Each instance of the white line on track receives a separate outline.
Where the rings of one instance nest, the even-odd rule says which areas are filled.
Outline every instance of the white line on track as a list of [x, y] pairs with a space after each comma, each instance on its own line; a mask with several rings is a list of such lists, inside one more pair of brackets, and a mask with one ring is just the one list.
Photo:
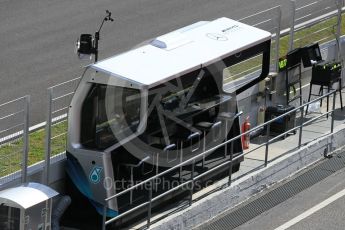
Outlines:
[[303, 213], [287, 222], [275, 229], [276, 230], [284, 230], [294, 225], [304, 219], [323, 208], [342, 197], [345, 196], [345, 189], [332, 196], [320, 203], [311, 208]]

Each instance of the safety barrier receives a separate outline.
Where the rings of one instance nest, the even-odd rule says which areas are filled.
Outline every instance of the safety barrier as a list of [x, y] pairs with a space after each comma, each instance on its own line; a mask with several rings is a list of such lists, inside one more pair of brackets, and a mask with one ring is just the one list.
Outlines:
[[[302, 142], [303, 128], [307, 125], [323, 117], [331, 115], [330, 133], [333, 133], [334, 129], [334, 125], [336, 90], [333, 91], [326, 94], [300, 106], [269, 121], [237, 136], [205, 151], [205, 152], [199, 154], [158, 174], [132, 186], [120, 192], [113, 196], [109, 197], [104, 201], [103, 216], [103, 222], [102, 229], [105, 230], [106, 226], [141, 208], [147, 207], [147, 228], [149, 228], [151, 223], [152, 203], [163, 198], [173, 192], [189, 185], [190, 192], [189, 205], [192, 205], [193, 201], [193, 190], [195, 181], [221, 168], [228, 167], [228, 186], [231, 186], [233, 162], [243, 157], [260, 148], [265, 147], [265, 157], [264, 166], [267, 167], [269, 154], [269, 145], [279, 139], [290, 133], [299, 130], [299, 136], [296, 148], [300, 149]], [[211, 168], [196, 176], [194, 174], [194, 169], [195, 163], [203, 159], [204, 156], [224, 146], [229, 144], [233, 145], [234, 141], [257, 130], [262, 128], [266, 128], [266, 136], [267, 140], [263, 143], [252, 149], [233, 158], [232, 146], [229, 157], [225, 158], [223, 163]], [[149, 195], [148, 200], [124, 212], [113, 218], [106, 220], [106, 212], [108, 208], [108, 202], [134, 190], [135, 188], [149, 188]], [[154, 197], [154, 188], [153, 184], [160, 178], [169, 173], [175, 170], [178, 170], [182, 167], [187, 165], [192, 163], [192, 168], [190, 177], [187, 181], [183, 182], [169, 190], [165, 191], [161, 194], [157, 193]], [[272, 123], [283, 119], [293, 113], [295, 113], [300, 110], [301, 117], [300, 124], [270, 139], [270, 127]], [[312, 118], [311, 120], [304, 121], [304, 108], [314, 103], [330, 96], [333, 95], [332, 110]], [[240, 116], [241, 112], [237, 115]]]
[[[339, 44], [341, 32], [341, 17], [344, 10], [344, 0], [325, 0], [321, 1], [316, 1], [308, 5], [298, 6], [295, 1], [290, 1], [291, 5], [290, 29], [286, 30], [281, 33], [281, 10], [279, 6], [257, 13], [238, 20], [269, 31], [272, 33], [272, 49], [271, 57], [272, 71], [278, 72], [278, 61], [280, 54], [282, 39], [287, 43], [290, 50], [310, 42], [317, 41], [322, 42], [331, 40], [334, 38], [338, 47], [336, 50], [340, 49]], [[29, 121], [29, 107], [30, 97], [26, 96], [1, 105], [0, 106], [0, 150], [0, 161], [7, 165], [0, 167], [0, 185], [20, 176], [25, 183], [27, 173], [29, 142], [29, 131], [28, 127]], [[49, 172], [51, 156], [62, 153], [59, 157], [64, 158], [65, 144], [67, 128], [67, 122], [66, 122], [68, 106], [78, 83], [80, 79], [79, 77], [52, 87], [48, 89], [47, 121], [45, 127], [46, 136], [45, 139], [45, 155], [29, 161], [29, 163], [33, 163], [45, 159], [45, 167], [44, 182], [49, 185]], [[313, 103], [336, 92], [332, 92], [320, 98], [316, 99], [272, 120], [249, 131], [231, 139], [221, 145], [209, 150], [158, 175], [140, 183], [114, 196], [107, 199], [105, 203], [143, 184], [152, 183], [153, 180], [179, 167], [189, 163], [194, 162], [201, 158], [206, 154], [249, 133], [263, 127], [267, 127], [267, 133], [271, 123], [295, 111], [302, 111], [305, 106]], [[231, 173], [232, 163], [235, 159], [230, 156], [224, 163], [202, 174], [195, 177], [191, 176], [191, 179], [175, 188], [157, 196], [151, 193], [151, 199], [144, 203], [136, 207], [136, 209], [148, 205], [150, 211], [148, 214], [148, 226], [150, 225], [151, 207], [152, 202], [161, 198], [171, 192], [187, 184], [193, 184], [195, 180], [225, 165], [229, 165], [229, 184], [231, 184]], [[254, 151], [265, 146], [265, 165], [267, 165], [270, 144], [285, 134], [281, 134], [272, 139], [267, 140], [256, 148], [249, 151]], [[303, 133], [303, 126], [327, 115], [323, 114], [295, 127], [294, 130], [299, 130], [299, 142], [297, 147], [300, 147]], [[311, 33], [305, 33], [300, 36], [300, 32], [331, 19], [327, 27], [313, 30]], [[135, 210], [130, 210], [112, 219], [106, 221], [104, 216], [104, 227], [111, 223]], [[332, 124], [329, 132], [333, 132], [335, 102], [333, 102], [333, 110], [326, 114], [332, 114]], [[326, 33], [316, 39], [315, 34], [319, 34], [331, 29], [331, 33]], [[2, 114], [1, 109], [7, 110], [7, 114]], [[15, 110], [8, 109], [8, 106], [13, 106]], [[327, 6], [321, 8], [321, 11], [316, 10], [322, 6]], [[323, 16], [315, 16], [322, 12]], [[300, 118], [303, 121], [303, 111]], [[311, 11], [305, 14], [305, 10]], [[335, 55], [339, 58], [339, 52]], [[3, 150], [7, 154], [2, 154]], [[191, 204], [192, 202], [192, 192], [191, 194]], [[302, 11], [304, 15], [300, 15]], [[248, 154], [247, 152], [241, 156]]]
[[65, 152], [67, 133], [67, 114], [69, 106], [71, 100], [75, 90], [79, 82], [80, 78], [76, 78], [51, 87], [47, 91], [48, 95], [47, 116], [47, 120], [45, 129], [46, 133], [45, 144], [45, 162], [44, 181], [48, 186], [49, 182], [49, 176], [50, 160], [51, 156], [58, 154], [60, 158], [65, 158]]
[[27, 178], [27, 173], [29, 141], [29, 110], [30, 96], [25, 96], [0, 105], [0, 176], [0, 186], [21, 176], [21, 182], [26, 182]]
[[[289, 40], [289, 51], [297, 47], [302, 47], [311, 43], [316, 42], [320, 43], [335, 39], [339, 41], [341, 34], [341, 20], [344, 4], [344, 0], [327, 0], [315, 1], [311, 3], [304, 5], [299, 5], [293, 0], [290, 1], [291, 9], [290, 25]], [[321, 14], [321, 17], [317, 16]]]
[[[322, 17], [318, 17], [315, 19], [309, 20], [310, 18], [315, 17], [316, 12], [312, 13], [306, 17], [302, 17], [294, 18], [301, 12], [311, 6], [313, 7], [321, 5], [333, 0], [323, 0], [321, 1], [317, 1], [310, 5], [300, 6], [297, 9], [295, 1], [290, 1], [292, 11], [291, 14], [291, 30], [287, 30], [284, 32], [280, 32], [281, 28], [281, 8], [278, 6], [262, 11], [246, 17], [239, 19], [239, 21], [270, 31], [272, 33], [271, 62], [271, 71], [278, 72], [278, 66], [279, 56], [281, 55], [280, 46], [281, 41], [288, 41], [287, 39], [280, 39], [284, 36], [290, 34], [289, 39], [289, 43], [293, 45], [296, 40], [294, 35], [303, 29], [308, 28], [337, 15], [339, 10], [343, 12], [343, 0], [336, 0], [339, 4], [334, 3], [334, 7], [325, 8], [322, 13], [327, 13]], [[53, 154], [64, 152], [64, 148], [58, 148], [63, 146], [66, 129], [67, 108], [72, 95], [80, 78], [76, 78], [52, 87], [48, 89], [48, 101], [47, 116], [45, 149], [46, 169], [49, 168], [49, 159], [52, 152]], [[255, 61], [251, 62], [252, 68], [248, 68], [252, 72], [256, 71]], [[49, 170], [45, 170], [46, 174], [45, 178], [49, 178]], [[340, 34], [337, 34], [336, 40], [339, 40]], [[54, 132], [53, 126], [56, 128], [57, 132]], [[61, 106], [57, 108], [51, 108], [54, 106]], [[338, 23], [337, 28], [339, 27], [340, 23]], [[249, 72], [244, 73], [249, 75]], [[56, 142], [55, 146], [54, 146], [54, 141]]]
[[[240, 19], [238, 21], [242, 22], [261, 29], [271, 32], [272, 36], [271, 47], [271, 62], [272, 64], [271, 71], [278, 72], [279, 51], [280, 43], [281, 20], [282, 15], [280, 6], [277, 6], [254, 14]], [[256, 70], [255, 67], [258, 68], [258, 66], [252, 67], [252, 72]]]

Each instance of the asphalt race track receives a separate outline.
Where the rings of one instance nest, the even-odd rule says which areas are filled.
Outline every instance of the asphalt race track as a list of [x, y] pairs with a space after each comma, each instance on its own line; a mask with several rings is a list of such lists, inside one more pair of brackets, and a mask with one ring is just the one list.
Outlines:
[[[77, 37], [82, 33], [94, 33], [98, 28], [101, 21], [105, 15], [105, 9], [111, 10], [116, 22], [105, 24], [101, 34], [100, 49], [100, 59], [108, 57], [131, 48], [141, 42], [200, 20], [209, 20], [223, 16], [235, 19], [239, 19], [249, 15], [282, 4], [283, 20], [282, 30], [288, 26], [288, 1], [276, 0], [174, 0], [167, 1], [157, 0], [120, 0], [116, 1], [102, 0], [34, 0], [27, 1], [21, 0], [0, 0], [0, 103], [28, 94], [31, 94], [31, 125], [36, 124], [45, 120], [47, 95], [45, 88], [76, 77], [81, 74], [81, 66], [88, 65], [88, 61], [79, 61], [74, 52], [74, 47]], [[301, 4], [308, 1], [304, 0], [297, 3]], [[136, 63], [128, 63], [134, 67]]]

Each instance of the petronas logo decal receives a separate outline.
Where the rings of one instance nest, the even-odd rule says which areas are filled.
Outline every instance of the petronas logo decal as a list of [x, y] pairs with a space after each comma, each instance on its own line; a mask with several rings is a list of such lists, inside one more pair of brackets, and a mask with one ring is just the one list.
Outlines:
[[101, 173], [103, 169], [102, 167], [97, 167], [97, 166], [93, 168], [90, 173], [89, 178], [92, 183], [97, 184], [100, 182], [101, 178]]

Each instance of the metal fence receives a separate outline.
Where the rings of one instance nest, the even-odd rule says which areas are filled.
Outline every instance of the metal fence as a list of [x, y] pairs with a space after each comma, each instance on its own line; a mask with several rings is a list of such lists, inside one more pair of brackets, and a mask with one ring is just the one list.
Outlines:
[[[0, 186], [19, 177], [25, 183], [27, 175], [27, 165], [45, 159], [45, 167], [44, 182], [49, 185], [49, 172], [51, 157], [54, 156], [61, 159], [65, 157], [64, 153], [66, 144], [67, 121], [67, 113], [69, 104], [80, 78], [76, 78], [52, 87], [48, 88], [47, 122], [45, 128], [45, 155], [35, 156], [28, 156], [29, 150], [29, 109], [30, 95], [0, 105]], [[300, 6], [295, 1], [291, 1], [291, 29], [285, 33], [281, 34], [281, 10], [279, 6], [257, 13], [241, 19], [239, 21], [270, 31], [272, 35], [271, 62], [272, 66], [271, 71], [278, 72], [278, 59], [281, 54], [280, 49], [282, 41], [281, 36], [288, 35], [284, 41], [290, 50], [296, 47], [303, 46], [312, 42], [322, 42], [334, 39], [338, 42], [341, 34], [341, 23], [344, 0], [323, 0]], [[269, 134], [269, 127], [271, 123], [293, 112], [302, 111], [304, 107], [322, 99], [318, 98], [268, 122], [229, 140], [221, 145], [213, 148], [158, 175], [140, 183], [112, 197], [105, 200], [105, 207], [108, 201], [150, 182], [177, 168], [189, 163], [194, 162], [201, 158], [206, 154], [251, 132], [264, 126]], [[150, 197], [148, 201], [112, 219], [105, 221], [105, 215], [103, 229], [107, 225], [143, 206], [148, 206], [148, 226], [150, 225], [151, 207], [152, 202], [161, 198], [184, 185], [193, 184], [195, 180], [221, 167], [229, 166], [229, 185], [232, 180], [232, 163], [235, 159], [230, 156], [224, 163], [195, 177], [191, 174], [191, 179], [167, 192], [154, 196], [151, 189]], [[293, 129], [299, 131], [299, 141], [297, 147], [300, 148], [303, 132], [303, 126], [332, 113], [330, 132], [333, 132], [334, 124], [335, 91], [323, 96], [322, 98], [333, 94], [333, 110], [305, 122], [303, 120], [303, 111], [300, 115], [301, 123]], [[285, 134], [285, 133], [272, 139], [268, 139], [257, 147], [241, 155], [243, 156], [259, 148], [265, 147], [265, 163], [267, 167], [270, 144]], [[325, 14], [321, 17], [315, 17], [320, 13]], [[193, 196], [191, 192], [190, 205], [192, 202]]]
[[[291, 9], [290, 23], [289, 42], [289, 51], [297, 47], [302, 47], [311, 43], [316, 42], [322, 43], [328, 41], [335, 39], [338, 41], [341, 35], [341, 25], [342, 13], [344, 5], [344, 0], [323, 0], [315, 1], [311, 3], [303, 5], [299, 5], [297, 1], [292, 0], [290, 1]], [[318, 16], [321, 14], [323, 16]]]
[[[282, 15], [280, 5], [275, 7], [271, 8], [254, 14], [240, 19], [238, 21], [242, 22], [261, 29], [271, 32], [272, 36], [271, 47], [271, 71], [278, 72], [278, 66], [279, 52], [280, 42], [281, 20]], [[254, 65], [252, 72], [256, 70]], [[257, 66], [258, 68], [262, 66]]]
[[[189, 184], [190, 192], [189, 204], [192, 205], [193, 201], [193, 185], [195, 181], [208, 174], [223, 167], [229, 167], [228, 184], [230, 187], [232, 180], [232, 173], [233, 161], [249, 154], [261, 148], [265, 147], [265, 157], [264, 166], [267, 167], [269, 156], [269, 148], [271, 144], [289, 133], [298, 131], [298, 141], [296, 147], [298, 149], [302, 146], [303, 127], [331, 114], [330, 133], [333, 133], [334, 127], [334, 116], [336, 91], [331, 92], [298, 107], [261, 125], [257, 126], [249, 131], [244, 133], [225, 142], [171, 168], [159, 174], [137, 184], [111, 197], [105, 199], [104, 204], [103, 218], [104, 222], [102, 227], [106, 230], [106, 226], [141, 208], [147, 207], [147, 227], [151, 227], [152, 203], [166, 196], [176, 190], [181, 189]], [[295, 1], [291, 1], [291, 28], [289, 32], [282, 35], [289, 35], [285, 41], [289, 51], [296, 47], [301, 47], [314, 42], [323, 42], [335, 39], [338, 42], [341, 34], [341, 20], [344, 3], [342, 0], [331, 1], [329, 0], [317, 1], [310, 4], [296, 7]], [[194, 164], [201, 160], [205, 155], [234, 141], [249, 133], [254, 132], [260, 128], [265, 128], [267, 141], [233, 159], [232, 154], [222, 163], [196, 176], [192, 172], [188, 180], [169, 190], [161, 194], [155, 194], [152, 186], [155, 181], [168, 173], [178, 169], [188, 164], [196, 165]], [[279, 50], [280, 46], [280, 28], [281, 14], [280, 7], [275, 7], [239, 20], [240, 21], [272, 32], [272, 45], [271, 62], [274, 70], [278, 71], [278, 61], [280, 54]], [[113, 218], [106, 220], [107, 203], [136, 189], [141, 187], [149, 188], [148, 200], [133, 208], [124, 212]], [[276, 121], [297, 112], [300, 114], [299, 117], [300, 124], [289, 130], [270, 139], [270, 125]], [[332, 110], [312, 118], [305, 121], [304, 116], [304, 108], [329, 96], [333, 94], [333, 103]], [[320, 13], [324, 15], [321, 17], [315, 17], [315, 15]], [[262, 14], [269, 14], [265, 19]], [[321, 10], [314, 10], [322, 6]], [[261, 20], [254, 20], [257, 16]], [[256, 23], [250, 23], [250, 21], [256, 21]], [[302, 11], [304, 15], [301, 15]]]
[[47, 120], [45, 130], [46, 133], [45, 138], [45, 162], [44, 179], [44, 183], [48, 185], [49, 184], [50, 168], [50, 160], [53, 155], [59, 158], [65, 158], [65, 154], [67, 131], [67, 114], [70, 103], [75, 90], [79, 82], [80, 77], [73, 79], [54, 86], [47, 89], [48, 96], [47, 115]]
[[[103, 224], [102, 229], [105, 230], [106, 226], [141, 208], [147, 207], [147, 228], [149, 228], [151, 223], [152, 209], [152, 203], [165, 197], [175, 191], [184, 187], [188, 187], [190, 190], [189, 205], [192, 205], [193, 201], [193, 190], [195, 181], [221, 168], [228, 167], [228, 186], [230, 186], [232, 181], [232, 174], [233, 162], [243, 157], [260, 148], [265, 147], [265, 156], [264, 167], [268, 166], [269, 148], [270, 144], [292, 132], [299, 131], [299, 136], [296, 148], [298, 149], [301, 147], [302, 143], [303, 128], [307, 125], [314, 122], [323, 117], [327, 117], [331, 115], [330, 133], [334, 132], [334, 126], [336, 90], [335, 90], [326, 94], [300, 106], [261, 125], [257, 126], [250, 130], [228, 140], [217, 146], [211, 148], [200, 154], [170, 168], [152, 177], [134, 185], [104, 200], [103, 219]], [[228, 144], [232, 146], [235, 141], [250, 133], [262, 128], [266, 128], [266, 142], [261, 144], [247, 152], [241, 154], [233, 158], [232, 148], [229, 156], [221, 163], [216, 166], [209, 169], [196, 176], [194, 174], [194, 167], [196, 163], [200, 161], [208, 154]], [[124, 212], [113, 218], [106, 220], [106, 214], [108, 202], [119, 197], [132, 192], [133, 190], [139, 188], [149, 188], [149, 195], [147, 201], [144, 202]], [[165, 175], [175, 170], [181, 169], [179, 168], [191, 164], [192, 168], [190, 178], [169, 190], [165, 191], [160, 194], [155, 194], [153, 184]], [[283, 119], [293, 113], [295, 113], [300, 110], [301, 115], [300, 124], [296, 125], [295, 127], [275, 136], [274, 138], [270, 138], [270, 127], [272, 123]], [[330, 96], [333, 95], [332, 110], [315, 117], [304, 122], [304, 108], [314, 103]], [[237, 115], [240, 116], [241, 112]]]
[[[49, 88], [47, 92], [48, 96], [47, 120], [45, 128], [45, 147], [44, 145], [45, 154], [35, 155], [31, 156], [30, 164], [40, 161], [45, 160], [45, 182], [48, 184], [50, 157], [64, 152], [65, 148], [67, 125], [67, 112], [69, 103], [76, 87], [80, 79], [76, 78], [71, 80]], [[338, 32], [340, 25], [339, 12], [342, 12], [343, 0], [323, 0], [321, 1], [316, 1], [310, 4], [302, 6], [298, 6], [295, 1], [290, 1], [291, 5], [291, 27], [289, 41], [292, 47], [303, 44], [300, 42], [303, 38], [297, 34], [301, 31], [311, 27], [317, 23], [324, 22], [333, 17], [338, 17], [336, 26]], [[239, 21], [272, 32], [271, 63], [271, 71], [278, 72], [278, 60], [281, 53], [281, 41], [286, 42], [288, 39], [281, 39], [281, 35], [287, 35], [288, 33], [281, 34], [281, 19], [282, 15], [280, 5], [272, 8], [268, 9], [240, 19]], [[322, 17], [315, 18], [316, 14], [322, 12], [314, 10], [321, 6], [328, 6], [321, 9], [323, 13], [327, 13]], [[249, 68], [251, 72], [255, 72], [255, 62], [252, 62], [253, 68]], [[311, 12], [306, 15], [299, 15], [307, 9]], [[63, 153], [57, 157], [65, 158]], [[313, 34], [320, 32], [321, 31], [317, 31]]]
[[[270, 61], [271, 65], [270, 70], [272, 72], [278, 72], [279, 47], [280, 41], [281, 15], [281, 9], [279, 5], [275, 7], [271, 8], [240, 19], [238, 21], [270, 32], [272, 34], [271, 38]], [[251, 58], [228, 68], [223, 73], [224, 82], [225, 84], [242, 77], [250, 75], [253, 77], [259, 76], [261, 72], [262, 62], [262, 55], [258, 55]]]
[[29, 124], [29, 110], [30, 96], [25, 96], [0, 105], [0, 187], [4, 184], [17, 178], [21, 178], [21, 182], [26, 182], [27, 178], [28, 152], [29, 152], [29, 134], [28, 130]]

